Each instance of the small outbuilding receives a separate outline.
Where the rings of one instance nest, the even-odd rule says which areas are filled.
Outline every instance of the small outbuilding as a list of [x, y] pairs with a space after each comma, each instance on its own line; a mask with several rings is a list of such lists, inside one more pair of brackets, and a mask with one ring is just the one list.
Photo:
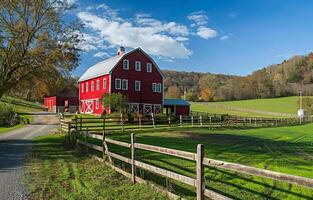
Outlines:
[[169, 115], [174, 115], [178, 116], [181, 115], [186, 116], [190, 115], [190, 104], [186, 101], [182, 99], [164, 99], [164, 104], [163, 106], [165, 110], [166, 108], [166, 114]]
[[64, 91], [52, 96], [45, 97], [44, 100], [44, 105], [47, 109], [49, 111], [57, 113], [61, 113], [65, 112], [74, 113], [78, 111], [79, 101], [78, 95], [78, 91]]

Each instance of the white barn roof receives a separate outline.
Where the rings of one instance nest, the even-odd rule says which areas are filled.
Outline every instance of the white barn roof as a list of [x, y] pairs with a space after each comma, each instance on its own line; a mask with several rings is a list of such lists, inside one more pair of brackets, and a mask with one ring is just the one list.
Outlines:
[[141, 48], [137, 48], [121, 55], [117, 55], [117, 56], [104, 60], [96, 64], [91, 67], [79, 78], [78, 82], [80, 82], [94, 78], [108, 74], [110, 74], [113, 69], [119, 62], [121, 60], [128, 54], [132, 52], [137, 50], [141, 50], [144, 54], [150, 58], [155, 65], [157, 69], [161, 74], [161, 76], [163, 76], [162, 72], [159, 69], [157, 65], [149, 55], [144, 52]]

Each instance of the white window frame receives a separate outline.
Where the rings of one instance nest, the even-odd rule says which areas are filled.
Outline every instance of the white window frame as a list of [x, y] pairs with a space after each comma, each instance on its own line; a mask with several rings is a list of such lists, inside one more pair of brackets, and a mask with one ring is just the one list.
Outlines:
[[86, 92], [90, 91], [89, 90], [89, 84], [90, 83], [86, 82]]
[[[136, 79], [135, 84], [135, 91], [141, 91], [141, 81], [137, 81]], [[138, 83], [138, 87], [137, 89], [137, 85]]]
[[92, 81], [91, 84], [91, 91], [94, 91], [94, 81]]
[[[139, 61], [135, 61], [135, 71], [141, 71], [141, 62]], [[138, 65], [139, 68], [137, 68], [137, 63]]]
[[152, 63], [146, 63], [146, 70], [148, 73], [152, 73]]
[[152, 92], [156, 92], [156, 87], [157, 83], [152, 83]]
[[129, 60], [125, 59], [123, 61], [123, 69], [125, 70], [129, 70]]
[[161, 113], [161, 108], [162, 108], [161, 104], [155, 104], [154, 107], [154, 113], [157, 114]]
[[100, 82], [99, 78], [96, 82], [96, 90], [99, 90], [100, 88]]
[[162, 89], [161, 90], [161, 86], [162, 88], [161, 83], [157, 83], [156, 86], [156, 92], [161, 93]]
[[[128, 80], [126, 79], [122, 79], [122, 90], [128, 90]], [[125, 86], [124, 88], [124, 83], [126, 83]]]
[[[144, 109], [144, 114], [146, 115], [150, 115], [152, 112], [152, 105], [150, 104], [144, 104], [143, 111]], [[149, 111], [150, 109], [150, 113]]]
[[[115, 89], [120, 90], [121, 88], [122, 82], [121, 84], [121, 79], [117, 78], [115, 80]], [[119, 81], [119, 87], [116, 86], [118, 86], [117, 82], [118, 83]]]
[[103, 89], [106, 89], [106, 78], [103, 78]]
[[82, 83], [81, 86], [81, 93], [84, 93], [84, 83]]

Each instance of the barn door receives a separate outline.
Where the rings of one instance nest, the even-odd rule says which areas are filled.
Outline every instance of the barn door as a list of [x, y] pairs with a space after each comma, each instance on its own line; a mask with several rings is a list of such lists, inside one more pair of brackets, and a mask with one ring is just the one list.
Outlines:
[[89, 100], [91, 101], [85, 101], [85, 113], [90, 114], [94, 113], [93, 112], [93, 107], [94, 105], [93, 100]]

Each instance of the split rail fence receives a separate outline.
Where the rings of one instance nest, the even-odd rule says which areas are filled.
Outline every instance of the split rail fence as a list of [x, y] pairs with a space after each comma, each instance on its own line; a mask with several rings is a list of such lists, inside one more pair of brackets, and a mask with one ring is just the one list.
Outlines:
[[158, 115], [130, 117], [123, 115], [119, 117], [109, 117], [105, 118], [97, 117], [75, 117], [74, 119], [66, 118], [62, 114], [60, 118], [61, 126], [61, 130], [68, 131], [70, 126], [79, 131], [84, 131], [88, 130], [99, 131], [104, 130], [112, 132], [114, 131], [139, 130], [162, 128], [185, 127], [193, 127], [216, 128], [256, 128], [265, 127], [286, 126], [303, 124], [310, 121], [307, 119], [301, 121], [297, 118], [256, 118], [242, 117], [231, 115], [226, 115], [206, 113], [196, 112], [192, 112], [190, 116], [170, 116]]
[[[104, 131], [102, 135], [93, 133], [88, 131], [80, 132], [83, 136], [81, 140], [77, 139], [77, 145], [81, 145], [97, 151], [102, 152], [103, 158], [97, 157], [98, 159], [103, 161], [107, 159], [110, 165], [119, 172], [128, 177], [131, 178], [133, 183], [138, 182], [144, 182], [141, 178], [136, 175], [136, 168], [140, 168], [161, 176], [166, 177], [191, 186], [195, 187], [197, 196], [197, 200], [203, 200], [205, 196], [212, 199], [227, 200], [231, 198], [208, 189], [206, 189], [204, 171], [205, 166], [214, 167], [220, 169], [228, 170], [241, 173], [266, 178], [278, 181], [281, 181], [313, 189], [313, 179], [306, 178], [257, 168], [243, 165], [211, 159], [204, 156], [204, 147], [201, 143], [197, 145], [197, 152], [195, 153], [156, 146], [139, 143], [136, 142], [135, 134], [131, 133], [131, 139], [130, 143], [115, 140], [107, 138]], [[184, 175], [139, 161], [136, 158], [136, 149], [150, 151], [196, 162], [196, 171], [195, 178]], [[130, 149], [130, 155], [127, 157], [111, 152], [108, 147], [108, 143], [124, 147]], [[131, 166], [131, 173], [113, 166], [113, 159], [115, 159], [127, 163]], [[96, 145], [90, 142], [88, 138], [96, 139], [101, 141], [102, 146]], [[175, 198], [179, 198], [177, 195], [171, 194], [171, 197]], [[80, 133], [75, 131], [74, 133], [78, 134]]]

